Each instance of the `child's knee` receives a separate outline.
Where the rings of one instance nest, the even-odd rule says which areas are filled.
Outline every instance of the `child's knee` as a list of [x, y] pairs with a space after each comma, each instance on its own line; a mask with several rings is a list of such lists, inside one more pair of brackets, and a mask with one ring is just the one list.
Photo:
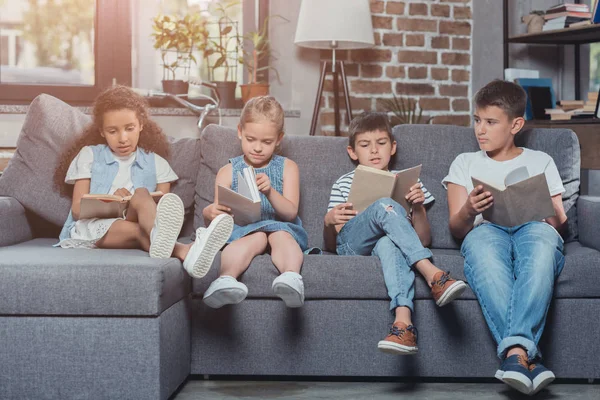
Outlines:
[[381, 214], [381, 210], [385, 212], [383, 215], [403, 216], [404, 218], [406, 216], [406, 212], [403, 206], [401, 206], [398, 202], [391, 198], [387, 197], [380, 199], [373, 204]]
[[148, 189], [144, 188], [136, 188], [134, 192], [132, 197], [130, 201], [130, 203], [134, 208], [142, 201], [151, 197], [149, 192]]

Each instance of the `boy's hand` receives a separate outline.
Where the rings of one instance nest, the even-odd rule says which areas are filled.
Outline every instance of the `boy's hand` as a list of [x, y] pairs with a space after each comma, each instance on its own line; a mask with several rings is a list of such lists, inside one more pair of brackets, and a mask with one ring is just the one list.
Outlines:
[[203, 216], [207, 219], [211, 221], [219, 215], [222, 214], [226, 214], [233, 215], [231, 214], [231, 210], [230, 208], [223, 205], [215, 204], [216, 203], [212, 203], [203, 209]]
[[334, 225], [342, 225], [346, 223], [357, 215], [358, 211], [351, 209], [352, 205], [351, 203], [343, 203], [337, 205], [328, 212], [325, 217], [325, 224], [329, 226]]
[[271, 189], [271, 185], [269, 177], [265, 174], [264, 173], [260, 173], [256, 175], [256, 181], [258, 189], [261, 192], [267, 197], [270, 193]]
[[423, 204], [425, 200], [425, 196], [422, 187], [421, 183], [416, 183], [416, 184], [412, 186], [409, 190], [409, 192], [405, 197], [409, 204], [414, 205], [421, 205]]
[[473, 217], [481, 213], [493, 205], [493, 198], [490, 192], [484, 192], [484, 189], [482, 185], [477, 185], [471, 192], [464, 206], [469, 216]]
[[112, 193], [116, 196], [121, 196], [121, 199], [128, 196], [131, 196], [131, 192], [128, 190], [124, 188], [120, 188], [114, 191], [116, 192]]

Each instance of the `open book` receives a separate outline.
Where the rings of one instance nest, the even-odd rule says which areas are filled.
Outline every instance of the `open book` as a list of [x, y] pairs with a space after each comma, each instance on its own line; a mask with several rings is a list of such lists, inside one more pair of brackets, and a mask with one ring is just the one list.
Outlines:
[[421, 165], [417, 166], [394, 173], [360, 165], [356, 169], [348, 198], [348, 202], [353, 204], [353, 209], [357, 211], [361, 212], [374, 202], [381, 198], [388, 197], [392, 198], [404, 207], [408, 213], [410, 206], [405, 197], [408, 193], [410, 188], [417, 183], [420, 175]]
[[522, 166], [510, 172], [505, 178], [503, 187], [498, 187], [473, 177], [472, 181], [474, 186], [482, 185], [485, 191], [489, 191], [493, 197], [493, 205], [482, 213], [484, 219], [498, 225], [510, 227], [520, 225], [532, 221], [540, 221], [549, 217], [555, 216], [555, 213], [545, 174], [543, 173], [530, 177], [526, 167]]
[[244, 168], [243, 173], [237, 172], [238, 188], [237, 192], [220, 185], [218, 187], [218, 204], [231, 208], [235, 224], [242, 226], [259, 221], [261, 217], [261, 203], [260, 194], [256, 182], [256, 175], [253, 167]]
[[[100, 218], [118, 218], [123, 217], [123, 213], [127, 208], [132, 197], [132, 196], [123, 197], [109, 194], [85, 194], [81, 198], [79, 219]], [[156, 202], [163, 196], [162, 192], [159, 191], [150, 193]]]

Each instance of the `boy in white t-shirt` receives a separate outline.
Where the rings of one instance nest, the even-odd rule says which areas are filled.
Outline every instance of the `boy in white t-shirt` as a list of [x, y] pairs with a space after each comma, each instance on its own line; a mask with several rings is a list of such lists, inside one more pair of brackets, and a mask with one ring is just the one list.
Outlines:
[[[475, 96], [474, 129], [481, 151], [460, 154], [453, 162], [443, 184], [447, 187], [450, 216], [450, 230], [457, 239], [464, 239], [461, 250], [465, 260], [465, 276], [477, 297], [489, 328], [498, 345], [497, 354], [503, 362], [496, 374], [497, 378], [523, 393], [535, 394], [555, 379], [554, 374], [539, 363], [541, 356], [537, 345], [543, 331], [555, 281], [564, 266], [563, 241], [559, 233], [566, 225], [567, 218], [563, 207], [561, 195], [565, 190], [554, 161], [545, 153], [515, 146], [514, 137], [523, 128], [526, 94], [521, 87], [511, 82], [496, 80], [479, 90]], [[482, 186], [473, 187], [471, 178], [475, 177], [490, 182], [502, 183], [508, 173], [521, 166], [526, 166], [530, 176], [545, 173], [556, 215], [543, 221], [533, 221], [514, 227], [501, 226], [485, 221], [480, 214], [494, 205], [491, 193], [484, 191]]]

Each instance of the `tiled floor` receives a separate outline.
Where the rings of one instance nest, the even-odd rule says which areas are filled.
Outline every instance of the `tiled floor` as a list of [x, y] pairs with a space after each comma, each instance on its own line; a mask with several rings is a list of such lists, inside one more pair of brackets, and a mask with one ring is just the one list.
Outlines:
[[534, 397], [526, 396], [512, 390], [502, 383], [418, 383], [362, 382], [315, 382], [303, 381], [289, 382], [249, 381], [190, 380], [172, 400], [215, 399], [219, 400], [242, 399], [252, 400], [283, 399], [296, 400], [321, 399], [344, 400], [360, 399], [373, 400], [446, 400], [450, 399], [473, 400], [511, 400], [524, 399], [547, 400], [565, 399], [574, 400], [600, 400], [600, 384], [574, 383], [555, 383]]

